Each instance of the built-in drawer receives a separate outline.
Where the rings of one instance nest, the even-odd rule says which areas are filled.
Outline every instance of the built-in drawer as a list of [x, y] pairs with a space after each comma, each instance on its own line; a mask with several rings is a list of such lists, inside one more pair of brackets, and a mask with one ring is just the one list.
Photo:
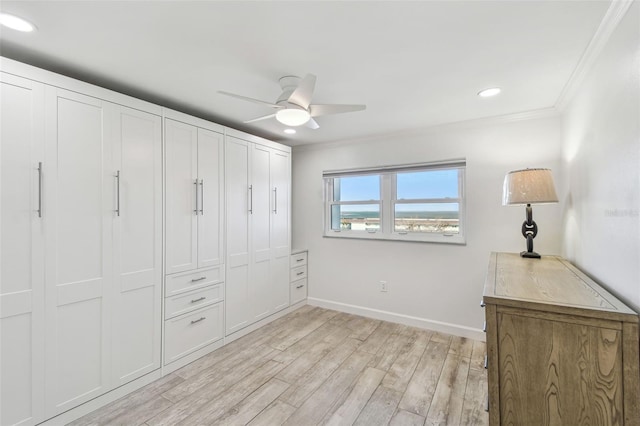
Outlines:
[[223, 338], [223, 303], [218, 303], [197, 310], [165, 321], [165, 364], [175, 361], [184, 356], [205, 346]]
[[178, 294], [165, 299], [165, 319], [180, 315], [201, 307], [222, 301], [224, 296], [223, 284], [218, 284], [196, 290]]
[[290, 291], [290, 295], [291, 305], [297, 303], [306, 299], [307, 297], [307, 279], [303, 277], [303, 279], [295, 281], [291, 283]]
[[307, 252], [305, 251], [303, 252], [297, 253], [291, 255], [291, 267], [293, 268], [307, 264]]
[[291, 282], [299, 280], [307, 277], [307, 265], [302, 265], [304, 266], [295, 267], [290, 270], [290, 280]]
[[201, 270], [195, 272], [181, 273], [169, 275], [166, 276], [165, 285], [165, 296], [168, 297], [184, 292], [201, 288], [220, 283], [224, 281], [224, 268], [222, 265], [213, 268]]

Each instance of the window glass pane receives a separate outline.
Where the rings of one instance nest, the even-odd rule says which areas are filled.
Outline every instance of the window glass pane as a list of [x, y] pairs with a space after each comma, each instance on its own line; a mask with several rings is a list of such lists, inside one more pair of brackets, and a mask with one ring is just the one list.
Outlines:
[[459, 223], [460, 215], [458, 203], [421, 203], [401, 204], [397, 203], [395, 207], [394, 228], [395, 232], [443, 233], [450, 234], [455, 234], [459, 233]]
[[458, 198], [458, 169], [445, 169], [437, 170], [417, 172], [397, 173], [397, 199], [422, 199], [445, 198]]
[[380, 204], [363, 204], [361, 205], [332, 205], [331, 214], [331, 230], [357, 230], [362, 231], [369, 230], [380, 230]]
[[333, 179], [334, 192], [333, 196], [334, 201], [357, 201], [380, 200], [380, 175], [367, 175], [365, 176], [360, 176], [336, 178]]

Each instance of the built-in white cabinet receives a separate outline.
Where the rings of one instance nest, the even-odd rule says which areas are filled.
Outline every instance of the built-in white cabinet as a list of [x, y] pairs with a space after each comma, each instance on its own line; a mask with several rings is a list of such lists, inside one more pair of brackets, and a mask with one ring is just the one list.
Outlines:
[[224, 298], [224, 236], [223, 232], [224, 150], [223, 128], [167, 109], [165, 122], [166, 172], [166, 250], [164, 363], [170, 364], [223, 338]]
[[166, 166], [166, 273], [170, 274], [223, 264], [222, 192], [224, 187], [223, 140], [222, 127], [218, 132], [173, 119], [165, 118]]
[[1, 424], [35, 424], [66, 411], [159, 368], [161, 351], [162, 205], [162, 158], [161, 117], [95, 97], [3, 73], [0, 160], [2, 164], [0, 204], [1, 238], [0, 319], [2, 388], [0, 393], [2, 412]]
[[44, 271], [44, 230], [41, 201], [44, 154], [44, 84], [6, 74], [0, 73], [0, 263], [0, 407], [0, 425], [11, 425], [19, 423], [34, 424], [44, 418], [44, 328], [45, 324], [44, 309], [45, 276]]
[[273, 143], [263, 144], [245, 139], [238, 133], [226, 136], [226, 173], [227, 241], [226, 312], [226, 335], [231, 334], [276, 312], [289, 306], [290, 201], [290, 148]]
[[291, 284], [290, 291], [291, 305], [301, 302], [307, 299], [308, 290], [307, 286], [308, 280], [308, 252], [304, 250], [293, 252], [291, 258], [291, 267], [290, 276]]

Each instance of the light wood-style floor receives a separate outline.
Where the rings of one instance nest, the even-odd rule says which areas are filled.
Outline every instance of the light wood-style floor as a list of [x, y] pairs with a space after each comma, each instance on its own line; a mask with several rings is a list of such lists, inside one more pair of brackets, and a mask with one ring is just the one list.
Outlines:
[[484, 363], [485, 344], [467, 339], [310, 306], [305, 306], [135, 392], [76, 421], [72, 425], [252, 425], [283, 425], [303, 426], [320, 424], [337, 425], [487, 425], [489, 419], [484, 407], [487, 390]]

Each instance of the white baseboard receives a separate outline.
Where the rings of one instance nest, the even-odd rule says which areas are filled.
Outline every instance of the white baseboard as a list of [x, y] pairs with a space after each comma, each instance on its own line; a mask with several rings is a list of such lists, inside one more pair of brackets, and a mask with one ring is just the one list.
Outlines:
[[80, 405], [43, 422], [38, 426], [58, 426], [65, 425], [110, 403], [162, 377], [161, 370], [159, 367], [158, 369], [130, 382], [110, 391]]
[[310, 305], [330, 309], [362, 316], [411, 326], [463, 337], [481, 341], [485, 341], [486, 337], [483, 331], [479, 329], [412, 316], [360, 306], [348, 304], [322, 299], [309, 297], [306, 302]]

